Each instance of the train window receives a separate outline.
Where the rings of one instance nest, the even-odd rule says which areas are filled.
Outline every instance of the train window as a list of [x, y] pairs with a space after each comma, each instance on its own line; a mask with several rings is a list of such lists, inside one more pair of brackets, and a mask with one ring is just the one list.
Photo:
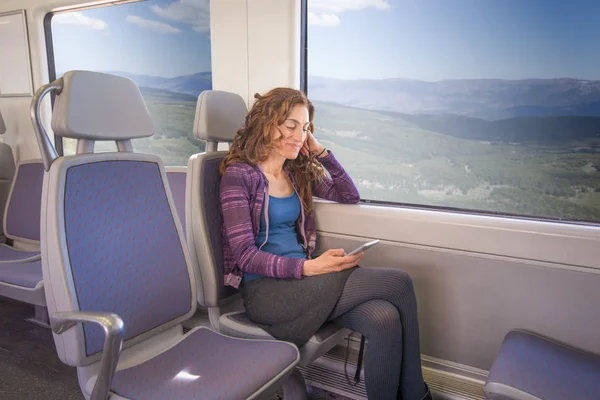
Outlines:
[[[52, 15], [46, 26], [50, 31], [53, 60], [50, 70], [58, 77], [68, 70], [80, 69], [113, 73], [131, 78], [138, 85], [147, 105], [155, 125], [155, 135], [151, 138], [133, 140], [135, 151], [159, 155], [166, 165], [186, 165], [190, 155], [204, 151], [204, 142], [194, 139], [192, 130], [197, 97], [202, 91], [212, 88], [211, 63], [211, 51], [209, 33], [209, 0], [149, 0], [66, 12]], [[64, 139], [64, 154], [73, 154], [75, 150], [75, 140]], [[115, 151], [114, 143], [97, 143], [97, 149]]]
[[441, 0], [423, 1], [385, 0], [343, 1], [307, 0], [305, 11], [306, 34], [305, 89], [316, 107], [315, 126], [318, 137], [333, 150], [355, 180], [364, 199], [410, 205], [558, 220], [600, 222], [600, 71], [597, 67], [600, 56], [597, 45], [600, 29], [594, 18], [600, 10], [600, 2], [586, 1], [585, 6], [539, 0], [523, 2], [519, 0], [470, 2]]

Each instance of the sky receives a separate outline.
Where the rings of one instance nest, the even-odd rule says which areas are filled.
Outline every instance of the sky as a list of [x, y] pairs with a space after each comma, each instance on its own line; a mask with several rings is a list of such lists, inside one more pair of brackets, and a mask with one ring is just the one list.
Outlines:
[[[600, 79], [600, 0], [309, 0], [308, 52], [309, 75], [349, 79], [407, 78], [424, 80], [497, 78], [512, 79], [569, 77], [583, 79]], [[51, 20], [57, 72], [72, 69], [88, 69], [100, 71], [122, 71], [131, 73], [167, 77], [210, 71], [209, 0], [151, 0], [57, 15]]]
[[511, 79], [570, 77], [582, 79], [600, 79], [600, 1], [595, 0], [320, 0], [309, 0], [308, 57], [309, 75], [349, 79], [407, 78], [424, 80], [496, 78]]
[[56, 70], [60, 72], [73, 69], [85, 69], [99, 71], [122, 71], [137, 74], [166, 77], [173, 77], [211, 70], [209, 24], [209, 0], [152, 0], [92, 9], [55, 15], [51, 22]]

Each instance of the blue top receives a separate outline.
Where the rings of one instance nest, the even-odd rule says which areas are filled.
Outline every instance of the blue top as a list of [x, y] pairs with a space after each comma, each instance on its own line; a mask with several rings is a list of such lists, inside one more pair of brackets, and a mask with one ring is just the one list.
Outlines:
[[[299, 242], [296, 230], [296, 222], [300, 216], [301, 208], [301, 203], [295, 191], [289, 197], [279, 197], [269, 196], [268, 214], [269, 226], [267, 241], [260, 250], [281, 256], [292, 258], [306, 258], [303, 248]], [[266, 234], [266, 221], [263, 208], [261, 214], [260, 231], [255, 241], [258, 248], [265, 242]], [[243, 281], [247, 281], [263, 277], [262, 275], [244, 273]]]

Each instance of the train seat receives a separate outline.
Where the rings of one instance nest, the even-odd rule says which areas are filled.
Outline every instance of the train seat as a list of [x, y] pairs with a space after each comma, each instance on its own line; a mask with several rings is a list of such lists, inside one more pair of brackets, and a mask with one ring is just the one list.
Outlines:
[[600, 398], [600, 356], [582, 351], [530, 332], [516, 330], [508, 333], [490, 370], [484, 389], [486, 400], [554, 400], [577, 399], [595, 399]]
[[35, 315], [27, 320], [42, 326], [48, 326], [46, 305], [42, 275], [41, 258], [39, 249], [40, 243], [40, 218], [43, 172], [43, 165], [40, 160], [28, 160], [19, 163], [11, 183], [3, 221], [5, 236], [12, 241], [12, 245], [0, 242], [0, 296], [6, 297], [34, 305], [35, 309]]
[[[269, 398], [291, 372], [300, 357], [294, 344], [270, 340], [247, 340], [229, 337], [202, 327], [185, 332], [182, 323], [194, 314], [197, 305], [195, 277], [162, 160], [156, 155], [139, 154], [132, 151], [131, 139], [151, 136], [155, 129], [138, 87], [128, 78], [85, 71], [69, 71], [61, 78], [39, 89], [32, 101], [32, 118], [45, 169], [41, 226], [42, 267], [51, 326], [59, 358], [66, 364], [77, 367], [80, 386], [86, 399], [139, 398], [151, 399], [176, 398], [218, 399]], [[51, 127], [57, 136], [77, 139], [77, 155], [58, 157], [40, 121], [39, 107], [46, 93], [57, 93]], [[115, 139], [119, 152], [93, 153], [94, 141]]]
[[42, 273], [41, 260], [19, 263], [15, 262], [11, 263], [0, 263], [0, 296], [6, 297], [27, 303], [35, 306], [35, 316], [27, 320], [43, 326], [48, 326], [47, 314]]
[[[268, 333], [251, 322], [247, 317], [240, 302], [229, 302], [239, 296], [232, 287], [224, 285], [221, 234], [222, 218], [219, 206], [219, 192], [220, 186], [219, 164], [227, 152], [217, 150], [218, 142], [232, 142], [237, 130], [243, 126], [247, 110], [244, 100], [237, 94], [221, 91], [209, 90], [201, 93], [198, 99], [194, 128], [194, 135], [198, 139], [207, 141], [207, 152], [193, 155], [188, 162], [186, 209], [188, 245], [193, 262], [198, 270], [197, 281], [200, 305], [208, 308], [209, 316], [212, 326], [221, 332], [234, 336], [248, 338], [272, 338]], [[300, 347], [300, 366], [306, 366], [344, 340], [352, 332], [329, 323], [323, 326], [306, 344]], [[295, 384], [290, 381], [290, 387], [302, 388], [300, 373], [294, 373]], [[228, 310], [229, 304], [234, 304], [234, 310]], [[291, 393], [285, 387], [284, 393]]]
[[0, 244], [0, 263], [28, 262], [40, 260], [40, 214], [43, 172], [43, 166], [40, 160], [28, 160], [20, 162], [17, 166], [8, 196], [3, 222], [3, 229], [5, 236], [13, 242], [11, 246], [4, 243]]

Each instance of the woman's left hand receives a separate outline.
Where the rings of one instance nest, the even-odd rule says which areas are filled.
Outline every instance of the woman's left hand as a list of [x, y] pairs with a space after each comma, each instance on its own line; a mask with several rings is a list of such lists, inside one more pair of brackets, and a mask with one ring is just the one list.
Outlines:
[[320, 154], [324, 149], [324, 146], [318, 142], [318, 141], [313, 134], [309, 131], [307, 135], [307, 138], [304, 145], [301, 150], [302, 154], [306, 156], [308, 156], [309, 152], [314, 154], [316, 155]]

